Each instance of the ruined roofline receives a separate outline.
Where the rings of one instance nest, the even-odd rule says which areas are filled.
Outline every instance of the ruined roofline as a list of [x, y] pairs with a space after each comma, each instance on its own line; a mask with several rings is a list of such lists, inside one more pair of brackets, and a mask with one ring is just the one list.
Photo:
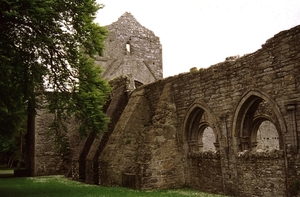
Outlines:
[[268, 39], [262, 44], [260, 48], [253, 52], [244, 54], [242, 55], [236, 55], [225, 57], [224, 56], [224, 61], [219, 62], [212, 64], [209, 66], [205, 68], [191, 67], [189, 71], [182, 72], [174, 75], [173, 76], [169, 76], [163, 79], [178, 77], [176, 76], [178, 76], [187, 74], [191, 72], [203, 71], [206, 70], [206, 71], [213, 70], [221, 69], [225, 64], [223, 63], [233, 63], [236, 61], [243, 61], [244, 58], [249, 58], [252, 56], [258, 55], [262, 51], [266, 50], [271, 47], [275, 45], [278, 45], [282, 42], [279, 40], [289, 39], [287, 38], [299, 33], [300, 31], [300, 25], [298, 25], [288, 29], [280, 31], [273, 36]]
[[131, 13], [126, 11], [124, 14], [119, 17], [117, 21], [113, 22], [110, 24], [106, 26], [105, 26], [108, 30], [111, 29], [115, 29], [112, 27], [117, 26], [121, 23], [121, 24], [124, 23], [129, 23], [127, 22], [129, 21], [125, 20], [129, 18], [130, 19], [130, 23], [133, 24], [137, 25], [145, 29], [150, 33], [155, 36], [159, 41], [160, 39], [159, 37], [155, 35], [155, 33], [151, 30], [142, 25], [141, 24]]

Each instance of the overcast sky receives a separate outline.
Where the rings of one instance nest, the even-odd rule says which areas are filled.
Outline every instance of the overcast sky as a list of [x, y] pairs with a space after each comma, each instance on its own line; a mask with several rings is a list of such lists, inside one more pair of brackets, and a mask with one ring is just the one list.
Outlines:
[[97, 0], [98, 4], [103, 4], [106, 6], [99, 11], [96, 21], [101, 25], [107, 25], [118, 20], [119, 17], [127, 11], [131, 13], [140, 23], [140, 24], [153, 31], [156, 36], [160, 37], [163, 51], [163, 67], [164, 77], [175, 75], [184, 72], [188, 72], [190, 68], [194, 67], [201, 68], [206, 68], [214, 64], [224, 61], [226, 57], [236, 55], [241, 55], [254, 52], [260, 48], [265, 41], [281, 31], [285, 30], [300, 24], [300, 0], [187, 0], [183, 1], [175, 0]]

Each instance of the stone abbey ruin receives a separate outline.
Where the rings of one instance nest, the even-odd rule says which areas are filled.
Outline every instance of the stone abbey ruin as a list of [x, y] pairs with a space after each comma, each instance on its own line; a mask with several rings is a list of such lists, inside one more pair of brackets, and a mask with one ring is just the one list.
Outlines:
[[48, 135], [48, 122], [52, 116], [41, 109], [36, 116], [33, 175], [66, 174], [74, 179], [88, 183], [109, 186], [121, 186], [144, 190], [151, 189], [166, 189], [188, 187], [201, 191], [238, 196], [300, 196], [300, 155], [299, 151], [300, 109], [300, 25], [279, 33], [268, 40], [256, 52], [235, 58], [228, 58], [223, 62], [213, 65], [206, 69], [193, 69], [189, 72], [162, 79], [162, 48], [158, 37], [151, 31], [140, 25], [130, 13], [125, 13], [114, 23], [108, 26], [109, 36], [106, 41], [106, 50], [103, 56], [97, 58], [97, 62], [104, 68], [103, 77], [110, 81], [113, 90], [111, 98], [104, 110], [111, 119], [107, 131], [97, 138], [91, 135], [81, 140], [76, 129], [76, 124], [69, 124], [69, 131], [65, 137], [67, 151], [60, 151], [55, 148], [53, 136]]

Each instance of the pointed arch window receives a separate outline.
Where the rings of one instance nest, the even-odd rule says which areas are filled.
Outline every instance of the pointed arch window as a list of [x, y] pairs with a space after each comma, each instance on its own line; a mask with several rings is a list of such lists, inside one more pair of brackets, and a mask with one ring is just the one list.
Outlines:
[[187, 142], [189, 146], [189, 151], [194, 152], [216, 151], [220, 150], [219, 149], [218, 137], [216, 132], [211, 126], [210, 128], [209, 119], [210, 121], [209, 115], [205, 110], [200, 107], [196, 107], [187, 115], [187, 119], [185, 125]]
[[235, 115], [234, 130], [235, 131], [234, 135], [238, 140], [238, 147], [236, 147], [238, 151], [251, 150], [255, 150], [262, 149], [260, 150], [283, 149], [283, 140], [281, 136], [280, 138], [282, 132], [281, 129], [282, 128], [280, 124], [279, 113], [275, 111], [276, 108], [271, 101], [267, 97], [262, 94], [256, 94], [255, 92], [251, 92], [244, 97], [247, 99], [242, 99], [242, 101], [237, 108], [237, 110]]

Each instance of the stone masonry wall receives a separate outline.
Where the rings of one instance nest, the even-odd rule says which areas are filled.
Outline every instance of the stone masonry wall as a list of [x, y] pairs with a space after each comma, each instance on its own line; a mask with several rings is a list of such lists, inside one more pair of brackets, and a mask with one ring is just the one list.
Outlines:
[[269, 152], [268, 151], [254, 152], [250, 152], [246, 151], [239, 154], [237, 162], [238, 182], [238, 190], [243, 192], [241, 195], [246, 197], [255, 196], [286, 196], [285, 177], [286, 177], [284, 155], [282, 150], [273, 150]]
[[35, 118], [35, 149], [34, 176], [44, 175], [48, 175], [67, 174], [71, 163], [71, 159], [75, 149], [78, 146], [80, 139], [76, 124], [73, 122], [66, 124], [68, 131], [63, 136], [59, 136], [64, 139], [63, 144], [57, 142], [56, 136], [55, 132], [50, 129], [50, 124], [52, 123], [54, 116], [45, 109], [39, 109]]
[[191, 172], [192, 172], [190, 176], [190, 186], [195, 189], [211, 193], [222, 193], [223, 189], [223, 180], [222, 176], [221, 159], [219, 153], [220, 152], [204, 152], [202, 153], [194, 153], [189, 155], [190, 164]]
[[123, 77], [115, 78], [115, 80], [110, 81], [110, 86], [113, 87], [110, 100], [107, 104], [107, 108], [106, 113], [110, 120], [108, 126], [107, 131], [103, 133], [100, 137], [95, 139], [86, 157], [85, 182], [91, 184], [99, 184], [99, 180], [98, 169], [99, 166], [98, 159], [103, 150], [107, 143], [122, 113], [128, 102], [128, 92], [127, 85], [130, 80], [128, 77]]
[[[148, 110], [151, 115], [152, 113], [151, 125], [145, 129], [140, 141], [142, 144], [139, 149], [138, 155], [141, 171], [139, 175], [141, 179], [140, 184], [142, 189], [160, 188], [164, 189], [169, 188], [175, 188], [182, 187], [183, 183], [183, 168], [182, 163], [183, 159], [180, 153], [180, 149], [177, 145], [176, 140], [176, 133], [178, 132], [176, 128], [177, 122], [176, 107], [174, 104], [174, 96], [172, 90], [172, 83], [166, 83], [159, 97], [155, 111]], [[149, 92], [144, 96], [150, 96]]]
[[[299, 162], [297, 158], [299, 148], [300, 112], [299, 107], [300, 90], [299, 86], [300, 80], [300, 25], [289, 30], [281, 32], [270, 39], [257, 51], [234, 60], [228, 60], [196, 72], [186, 73], [164, 79], [139, 88], [134, 92], [99, 160], [99, 178], [104, 185], [121, 185], [132, 176], [130, 180], [137, 184], [136, 188], [146, 189], [173, 188], [185, 185], [190, 185], [195, 188], [200, 188], [199, 183], [194, 175], [199, 174], [198, 169], [191, 166], [188, 155], [196, 153], [197, 142], [199, 129], [210, 126], [217, 137], [215, 145], [219, 148], [223, 188], [218, 181], [213, 192], [242, 196], [274, 196], [275, 192], [279, 196], [291, 195], [299, 192], [294, 183], [299, 181], [299, 173], [297, 169]], [[260, 123], [267, 120], [274, 124], [278, 133], [279, 148], [283, 152], [285, 163], [281, 157], [268, 159], [258, 157], [252, 158], [255, 165], [246, 162], [242, 163], [238, 155], [245, 150], [251, 151], [257, 142], [255, 134]], [[272, 192], [259, 186], [254, 182], [249, 181], [246, 187], [243, 181], [247, 179], [248, 174], [261, 173], [263, 174], [259, 179], [260, 183], [268, 182], [268, 187], [272, 188]], [[163, 174], [157, 172], [166, 172], [171, 177], [176, 179], [176, 183], [168, 184], [171, 178], [163, 179]], [[269, 177], [263, 173], [263, 168], [269, 166], [274, 175]], [[258, 112], [262, 105], [268, 105], [267, 110]], [[171, 99], [163, 103], [165, 92]], [[199, 176], [211, 177], [210, 172], [203, 170], [208, 174]], [[162, 164], [158, 162], [164, 157], [166, 162]], [[162, 146], [166, 142], [170, 142], [171, 146]], [[274, 169], [271, 165], [271, 160], [275, 162]], [[168, 133], [176, 132], [168, 138]], [[218, 173], [211, 179], [217, 179]]]
[[[143, 133], [144, 127], [149, 124], [149, 116], [147, 108], [148, 104], [146, 99], [143, 96], [143, 90], [139, 91], [135, 91], [131, 97], [131, 98], [114, 130], [114, 131], [110, 137], [109, 141], [101, 155], [99, 161], [99, 180], [100, 184], [105, 185], [123, 185], [122, 180], [122, 176], [133, 175], [134, 179], [137, 180], [138, 176], [137, 172], [139, 171], [138, 162], [138, 158], [137, 153], [139, 149], [140, 144], [138, 139]], [[138, 188], [138, 181], [135, 181], [131, 187]], [[109, 166], [105, 164], [109, 162]], [[106, 178], [108, 175], [110, 178]]]

